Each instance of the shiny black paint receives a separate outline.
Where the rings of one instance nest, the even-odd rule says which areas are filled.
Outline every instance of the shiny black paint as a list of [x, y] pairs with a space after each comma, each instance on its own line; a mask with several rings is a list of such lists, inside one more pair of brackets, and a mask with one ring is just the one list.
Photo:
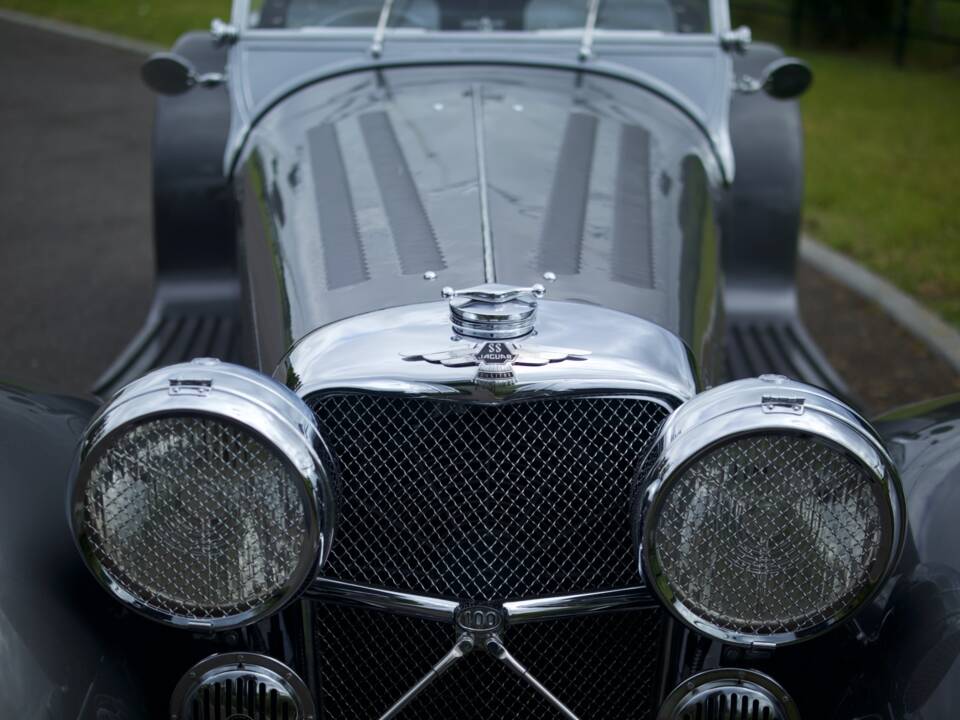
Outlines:
[[[679, 334], [708, 368], [714, 366], [719, 329], [717, 237], [711, 205], [721, 178], [710, 175], [710, 143], [699, 127], [655, 94], [610, 78], [560, 70], [462, 65], [350, 73], [300, 90], [265, 115], [249, 137], [240, 182], [244, 199], [243, 241], [256, 320], [261, 367], [271, 371], [291, 344], [312, 330], [342, 318], [377, 309], [438, 299], [440, 286], [465, 287], [487, 281], [530, 285], [551, 270], [560, 278], [548, 288], [549, 297], [600, 304], [647, 318]], [[476, 128], [482, 129], [489, 195], [493, 277], [485, 270]], [[327, 172], [346, 178], [352, 217], [317, 195]], [[623, 272], [652, 259], [652, 273]], [[438, 272], [435, 284], [422, 279], [425, 271]], [[324, 228], [348, 229], [332, 237]], [[639, 262], [630, 241], [641, 247]]]
[[877, 425], [902, 473], [909, 518], [909, 540], [897, 575], [888, 586], [885, 603], [880, 604], [864, 620], [865, 631], [876, 638], [876, 650], [858, 688], [857, 702], [885, 720], [938, 720], [955, 717], [960, 705], [960, 513], [960, 395], [901, 409], [878, 419]]
[[98, 632], [98, 607], [106, 600], [80, 562], [68, 531], [65, 510], [66, 485], [77, 439], [95, 408], [92, 404], [72, 399], [33, 395], [16, 388], [0, 387], [0, 521], [0, 718], [77, 717], [89, 694], [95, 693], [104, 643]]
[[[212, 273], [228, 275], [236, 270], [235, 226], [236, 212], [232, 190], [223, 171], [223, 161], [230, 125], [230, 106], [226, 87], [199, 88], [179, 96], [157, 96], [153, 134], [153, 168], [154, 224], [157, 268], [161, 277], [168, 275]], [[199, 73], [224, 72], [227, 59], [227, 47], [215, 45], [208, 33], [194, 32], [182, 36], [172, 48], [173, 52], [189, 60]]]
[[238, 633], [204, 636], [172, 631], [136, 616], [102, 590], [84, 566], [68, 529], [66, 500], [67, 484], [80, 436], [97, 407], [93, 401], [33, 394], [18, 388], [0, 385], [0, 526], [0, 718], [67, 720], [143, 720], [166, 717], [170, 692], [188, 667], [210, 654], [235, 649], [259, 649], [292, 663], [288, 641], [273, 636], [283, 634], [280, 617]]

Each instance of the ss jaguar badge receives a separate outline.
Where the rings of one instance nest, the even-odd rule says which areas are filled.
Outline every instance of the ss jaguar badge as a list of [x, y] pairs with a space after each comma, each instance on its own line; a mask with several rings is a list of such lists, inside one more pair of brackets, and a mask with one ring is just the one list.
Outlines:
[[478, 366], [476, 383], [481, 384], [493, 385], [510, 384], [515, 380], [514, 366], [543, 366], [568, 360], [581, 361], [587, 360], [591, 353], [589, 351], [509, 342], [490, 341], [479, 343], [469, 343], [461, 342], [444, 350], [422, 354], [401, 354], [405, 361], [421, 361], [451, 367], [461, 367]]

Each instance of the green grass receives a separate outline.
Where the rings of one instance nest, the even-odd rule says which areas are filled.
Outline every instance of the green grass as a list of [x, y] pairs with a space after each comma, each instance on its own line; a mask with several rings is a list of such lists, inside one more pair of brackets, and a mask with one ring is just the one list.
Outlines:
[[[960, 50], [916, 41], [910, 44], [906, 71], [893, 67], [889, 44], [861, 48], [856, 54], [837, 51], [793, 49], [794, 53], [810, 61], [817, 75], [815, 86], [803, 101], [807, 152], [806, 226], [810, 233], [822, 241], [855, 258], [915, 296], [956, 324], [960, 322]], [[169, 45], [184, 30], [207, 27], [212, 17], [229, 15], [229, 0], [0, 0], [2, 6]], [[753, 25], [756, 38], [787, 42], [786, 19], [765, 13], [739, 12], [734, 2], [734, 21]], [[960, 3], [939, 3], [941, 29], [960, 34]], [[788, 6], [787, 0], [769, 0], [770, 4]], [[914, 24], [921, 28], [924, 18], [917, 16]]]
[[231, 4], [229, 0], [0, 0], [0, 7], [58, 19], [168, 46], [183, 32], [193, 29], [207, 29], [214, 17], [229, 18]]
[[816, 71], [816, 83], [803, 102], [807, 166], [805, 224], [812, 235], [858, 260], [917, 297], [951, 321], [960, 324], [960, 94], [960, 71], [898, 70], [874, 59], [817, 52], [803, 53]]

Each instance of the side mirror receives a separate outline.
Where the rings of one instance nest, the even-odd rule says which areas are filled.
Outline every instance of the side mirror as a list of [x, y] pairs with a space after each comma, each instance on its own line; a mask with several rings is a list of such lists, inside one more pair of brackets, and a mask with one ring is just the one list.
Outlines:
[[771, 97], [784, 100], [797, 98], [806, 92], [813, 82], [813, 73], [810, 67], [802, 61], [791, 57], [785, 57], [777, 60], [769, 64], [764, 70], [760, 79], [760, 85]]
[[200, 75], [190, 61], [183, 57], [173, 53], [161, 52], [153, 55], [144, 63], [141, 69], [141, 77], [147, 86], [158, 93], [166, 95], [179, 95], [186, 92], [196, 85], [211, 86], [224, 82], [225, 76], [219, 73], [209, 73]]

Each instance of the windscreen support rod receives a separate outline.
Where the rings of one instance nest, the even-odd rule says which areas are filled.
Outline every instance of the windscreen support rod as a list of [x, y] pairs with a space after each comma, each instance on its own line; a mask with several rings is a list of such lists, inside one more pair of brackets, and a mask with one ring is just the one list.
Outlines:
[[587, 17], [578, 58], [583, 62], [591, 58], [593, 53], [594, 34], [598, 18], [601, 0], [587, 0]]
[[374, 58], [378, 58], [382, 55], [386, 30], [392, 11], [394, 0], [384, 0], [370, 49], [370, 53]]

